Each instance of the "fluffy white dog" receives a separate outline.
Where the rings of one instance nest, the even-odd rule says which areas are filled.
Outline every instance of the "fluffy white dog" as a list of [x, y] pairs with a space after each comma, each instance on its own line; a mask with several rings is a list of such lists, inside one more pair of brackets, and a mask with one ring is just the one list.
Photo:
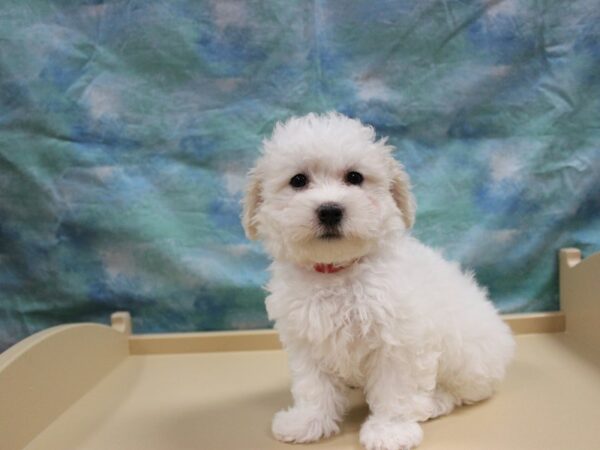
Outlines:
[[264, 140], [264, 153], [253, 170], [244, 205], [243, 223], [249, 239], [261, 238], [272, 257], [272, 278], [268, 285], [267, 310], [288, 353], [294, 405], [275, 414], [271, 430], [277, 439], [288, 442], [309, 442], [336, 434], [347, 405], [345, 392], [349, 386], [363, 388], [371, 414], [360, 430], [360, 441], [367, 449], [394, 450], [413, 448], [421, 442], [423, 433], [418, 423], [450, 412], [458, 405], [476, 402], [489, 397], [502, 379], [515, 347], [512, 335], [470, 273], [464, 273], [457, 264], [445, 261], [440, 254], [414, 239], [408, 232], [414, 221], [415, 206], [406, 173], [391, 155], [393, 147], [376, 138], [373, 128], [336, 113], [321, 115], [311, 114], [277, 124], [270, 139]]

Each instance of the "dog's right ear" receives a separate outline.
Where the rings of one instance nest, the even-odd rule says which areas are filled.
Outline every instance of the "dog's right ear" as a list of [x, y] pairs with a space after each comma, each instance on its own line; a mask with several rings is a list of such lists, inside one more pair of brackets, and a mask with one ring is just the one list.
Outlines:
[[256, 240], [258, 237], [258, 233], [256, 221], [256, 216], [257, 210], [262, 200], [261, 193], [262, 189], [261, 176], [257, 166], [248, 173], [249, 181], [247, 185], [243, 202], [242, 224], [246, 235], [250, 240]]

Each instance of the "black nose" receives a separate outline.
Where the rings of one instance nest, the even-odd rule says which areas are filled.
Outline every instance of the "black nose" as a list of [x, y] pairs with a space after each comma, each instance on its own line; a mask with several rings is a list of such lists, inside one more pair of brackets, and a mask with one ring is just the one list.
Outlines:
[[343, 208], [339, 204], [335, 203], [324, 203], [317, 208], [317, 213], [320, 223], [326, 226], [332, 227], [337, 225], [341, 222], [343, 215]]

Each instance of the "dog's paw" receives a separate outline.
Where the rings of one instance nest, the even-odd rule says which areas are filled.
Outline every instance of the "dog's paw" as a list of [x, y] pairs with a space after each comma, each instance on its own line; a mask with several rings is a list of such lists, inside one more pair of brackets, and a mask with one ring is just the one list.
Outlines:
[[366, 450], [408, 450], [414, 448], [422, 441], [423, 433], [419, 424], [415, 422], [400, 422], [387, 419], [383, 419], [372, 416], [362, 426], [360, 432], [360, 441]]
[[285, 442], [306, 443], [329, 437], [339, 432], [339, 427], [333, 419], [323, 416], [323, 414], [314, 409], [297, 407], [293, 407], [287, 410], [282, 410], [275, 414], [272, 424], [272, 432], [276, 439]]

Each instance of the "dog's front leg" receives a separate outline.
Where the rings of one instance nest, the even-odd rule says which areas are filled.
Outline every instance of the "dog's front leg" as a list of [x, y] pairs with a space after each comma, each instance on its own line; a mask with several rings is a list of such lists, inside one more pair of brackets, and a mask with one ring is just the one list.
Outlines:
[[339, 427], [337, 422], [341, 419], [347, 405], [347, 401], [343, 386], [330, 375], [319, 370], [315, 362], [301, 352], [290, 352], [290, 367], [292, 378], [292, 394], [294, 401], [294, 405], [288, 409], [279, 411], [274, 417], [272, 425], [272, 432], [277, 439], [286, 442], [307, 443], [331, 436], [339, 432]]
[[366, 398], [372, 413], [360, 429], [360, 441], [367, 450], [407, 450], [415, 447], [422, 441], [423, 431], [417, 422], [430, 418], [433, 405], [432, 394], [435, 388], [437, 365], [437, 358], [430, 354], [419, 356], [406, 349], [388, 348], [380, 350], [374, 359], [374, 364], [365, 386]]

